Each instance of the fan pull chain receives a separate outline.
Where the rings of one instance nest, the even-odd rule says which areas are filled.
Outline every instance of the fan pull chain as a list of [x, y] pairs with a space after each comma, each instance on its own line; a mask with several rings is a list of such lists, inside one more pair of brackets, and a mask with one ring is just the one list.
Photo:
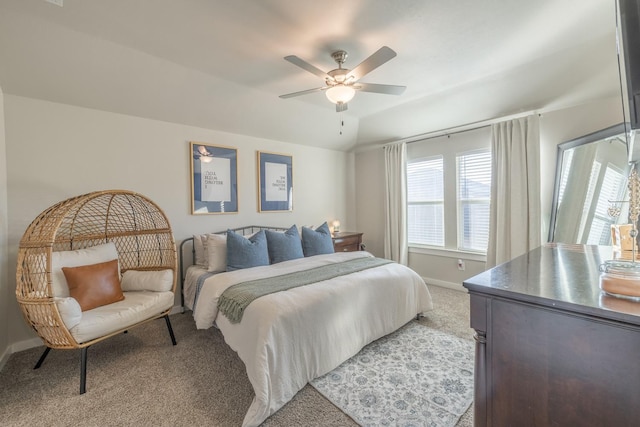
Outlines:
[[342, 135], [343, 133], [344, 124], [344, 120], [341, 112], [340, 120], [339, 118], [340, 124], [339, 134]]

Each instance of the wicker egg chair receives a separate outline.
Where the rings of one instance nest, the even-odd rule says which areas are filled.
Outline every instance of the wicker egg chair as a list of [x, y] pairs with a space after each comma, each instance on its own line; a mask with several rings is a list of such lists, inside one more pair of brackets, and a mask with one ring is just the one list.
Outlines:
[[54, 205], [44, 211], [29, 225], [20, 242], [17, 263], [17, 275], [16, 296], [25, 318], [44, 342], [46, 348], [34, 369], [39, 368], [51, 349], [81, 349], [81, 370], [80, 393], [85, 393], [87, 352], [89, 346], [117, 334], [125, 332], [133, 326], [155, 319], [164, 317], [173, 345], [177, 345], [169, 318], [170, 307], [132, 325], [127, 326], [85, 342], [78, 342], [63, 322], [52, 289], [52, 253], [59, 251], [74, 251], [112, 242], [117, 250], [120, 273], [124, 274], [128, 270], [148, 271], [173, 270], [173, 287], [171, 292], [175, 294], [177, 264], [175, 243], [169, 222], [163, 211], [153, 202], [140, 194], [123, 190], [111, 190], [94, 192], [65, 200]]

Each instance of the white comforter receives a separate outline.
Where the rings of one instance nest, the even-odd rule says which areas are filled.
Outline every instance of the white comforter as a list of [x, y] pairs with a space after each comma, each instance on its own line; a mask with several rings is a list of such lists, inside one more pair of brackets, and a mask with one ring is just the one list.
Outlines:
[[277, 264], [218, 274], [207, 279], [201, 289], [193, 315], [198, 329], [209, 328], [216, 322], [229, 346], [236, 351], [246, 366], [248, 377], [255, 391], [255, 397], [245, 417], [243, 426], [256, 426], [288, 402], [307, 382], [330, 371], [357, 353], [367, 344], [396, 330], [418, 314], [432, 309], [432, 300], [424, 281], [412, 270], [395, 262], [333, 279], [264, 296], [252, 302], [246, 309], [241, 323], [232, 324], [217, 309], [218, 298], [226, 288], [234, 284], [263, 277], [280, 275], [328, 264], [371, 255], [366, 252], [349, 252], [317, 256], [289, 261]]

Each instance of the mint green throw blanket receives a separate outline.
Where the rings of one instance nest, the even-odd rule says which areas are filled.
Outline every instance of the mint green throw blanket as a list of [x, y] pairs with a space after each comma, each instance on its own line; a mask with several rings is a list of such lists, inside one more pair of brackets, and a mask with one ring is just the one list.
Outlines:
[[310, 269], [267, 278], [258, 279], [232, 285], [223, 292], [218, 301], [218, 309], [233, 323], [239, 323], [247, 306], [256, 299], [262, 296], [317, 282], [323, 281], [390, 263], [390, 260], [371, 257], [364, 257], [318, 267]]

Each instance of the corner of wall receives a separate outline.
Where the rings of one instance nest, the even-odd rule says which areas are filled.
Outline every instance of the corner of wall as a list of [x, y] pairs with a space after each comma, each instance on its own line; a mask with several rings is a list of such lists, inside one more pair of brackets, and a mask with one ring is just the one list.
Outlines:
[[9, 349], [8, 346], [0, 356], [0, 370], [1, 372], [8, 360], [11, 353], [10, 354]]
[[0, 191], [0, 356], [0, 368], [1, 370], [9, 356], [9, 334], [8, 309], [8, 301], [10, 297], [10, 291], [8, 269], [8, 219], [7, 196], [7, 169], [6, 156], [5, 124], [4, 103], [4, 95], [0, 86], [0, 154]]

